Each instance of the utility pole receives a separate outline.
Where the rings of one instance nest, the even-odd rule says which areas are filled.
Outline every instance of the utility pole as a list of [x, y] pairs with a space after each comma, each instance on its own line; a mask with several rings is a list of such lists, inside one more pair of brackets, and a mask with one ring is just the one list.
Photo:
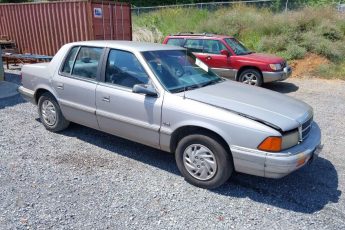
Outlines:
[[0, 52], [1, 56], [0, 61], [0, 81], [3, 81], [4, 79], [4, 70], [2, 58], [2, 53], [1, 44], [0, 47]]
[[288, 10], [288, 4], [289, 0], [286, 0], [285, 11], [286, 13]]

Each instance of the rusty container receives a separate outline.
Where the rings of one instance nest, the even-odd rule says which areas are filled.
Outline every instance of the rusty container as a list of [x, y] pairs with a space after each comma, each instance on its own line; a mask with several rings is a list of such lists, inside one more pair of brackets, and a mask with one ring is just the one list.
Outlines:
[[54, 55], [63, 44], [76, 41], [97, 40], [132, 40], [131, 9], [129, 3], [123, 3], [107, 1], [92, 1], [81, 0], [77, 1], [42, 2], [36, 3], [4, 4], [0, 4], [0, 36], [7, 36], [16, 42], [19, 52], [46, 55]]

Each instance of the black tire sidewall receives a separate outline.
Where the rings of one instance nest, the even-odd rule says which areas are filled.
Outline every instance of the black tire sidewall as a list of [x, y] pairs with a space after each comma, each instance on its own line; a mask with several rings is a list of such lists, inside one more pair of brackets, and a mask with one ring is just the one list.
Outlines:
[[[218, 187], [227, 181], [230, 177], [233, 171], [233, 166], [231, 154], [226, 151], [222, 144], [220, 144], [218, 140], [208, 136], [199, 134], [195, 134], [184, 137], [180, 141], [176, 149], [175, 156], [176, 162], [179, 169], [181, 173], [185, 178], [185, 180], [194, 185], [202, 188], [211, 189]], [[183, 154], [186, 148], [193, 144], [200, 144], [205, 146], [211, 150], [214, 154], [216, 159], [217, 165], [217, 171], [214, 177], [208, 180], [203, 181], [195, 178], [188, 172], [184, 165], [183, 160]]]
[[[63, 116], [59, 105], [53, 96], [49, 93], [45, 93], [41, 95], [38, 102], [38, 110], [40, 119], [42, 123], [48, 131], [49, 130], [55, 132], [59, 131], [65, 128], [68, 124], [68, 123], [64, 118]], [[54, 106], [55, 107], [56, 115], [56, 121], [54, 125], [52, 126], [46, 124], [42, 115], [42, 105], [45, 100], [46, 102], [46, 100], [50, 101]]]
[[243, 76], [248, 73], [250, 73], [254, 74], [257, 78], [257, 84], [254, 86], [261, 86], [263, 84], [263, 80], [262, 76], [260, 72], [254, 69], [246, 69], [248, 70], [244, 70], [241, 74], [239, 78], [239, 81], [242, 82], [243, 82]]

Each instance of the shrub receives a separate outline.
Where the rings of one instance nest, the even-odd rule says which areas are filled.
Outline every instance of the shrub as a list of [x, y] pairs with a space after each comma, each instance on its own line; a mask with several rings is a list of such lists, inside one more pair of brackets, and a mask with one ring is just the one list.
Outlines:
[[284, 53], [285, 58], [289, 60], [298, 59], [302, 59], [305, 55], [307, 52], [307, 50], [303, 47], [299, 46], [296, 44], [292, 44], [288, 45], [285, 52]]
[[320, 65], [317, 69], [313, 71], [313, 74], [324, 78], [330, 79], [335, 78], [343, 80], [345, 80], [345, 62], [337, 64], [335, 64], [333, 63], [325, 65]]
[[342, 27], [337, 27], [337, 26], [333, 21], [333, 23], [328, 20], [325, 20], [316, 28], [317, 32], [322, 36], [327, 39], [333, 41], [341, 40], [343, 37]]
[[332, 42], [328, 40], [324, 39], [320, 39], [320, 42], [315, 44], [315, 53], [322, 55], [334, 62], [339, 62], [343, 60], [344, 60], [345, 54], [344, 44], [341, 42], [342, 43], [336, 42]]
[[162, 33], [155, 28], [147, 29], [149, 28], [139, 27], [141, 28], [133, 27], [133, 41], [137, 41], [154, 42], [160, 42], [164, 39]]
[[289, 43], [289, 37], [288, 37], [284, 35], [278, 35], [276, 36], [267, 36], [263, 37], [259, 43], [258, 48], [259, 52], [260, 51], [278, 52], [285, 51], [287, 46]]

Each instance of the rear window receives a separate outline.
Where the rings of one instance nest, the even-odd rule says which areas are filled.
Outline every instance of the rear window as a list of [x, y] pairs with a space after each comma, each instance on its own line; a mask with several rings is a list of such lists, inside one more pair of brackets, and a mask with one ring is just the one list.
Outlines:
[[203, 52], [203, 40], [201, 39], [187, 39], [184, 46], [186, 48], [192, 52]]
[[182, 38], [170, 38], [167, 42], [168, 45], [183, 46], [184, 42], [184, 39]]
[[86, 47], [82, 47], [79, 51], [79, 52], [75, 61], [74, 66], [72, 71], [72, 75], [75, 75], [87, 78], [95, 79], [96, 78], [99, 61], [103, 50], [102, 48]]
[[70, 51], [66, 59], [62, 69], [62, 73], [69, 74], [70, 74], [78, 51], [79, 50], [79, 46], [75, 47], [73, 47]]
[[96, 79], [97, 73], [98, 68], [101, 56], [103, 52], [103, 48], [93, 47], [81, 47], [77, 46], [72, 48], [69, 52], [66, 58], [61, 70], [61, 74], [71, 76], [71, 75], [91, 79]]

